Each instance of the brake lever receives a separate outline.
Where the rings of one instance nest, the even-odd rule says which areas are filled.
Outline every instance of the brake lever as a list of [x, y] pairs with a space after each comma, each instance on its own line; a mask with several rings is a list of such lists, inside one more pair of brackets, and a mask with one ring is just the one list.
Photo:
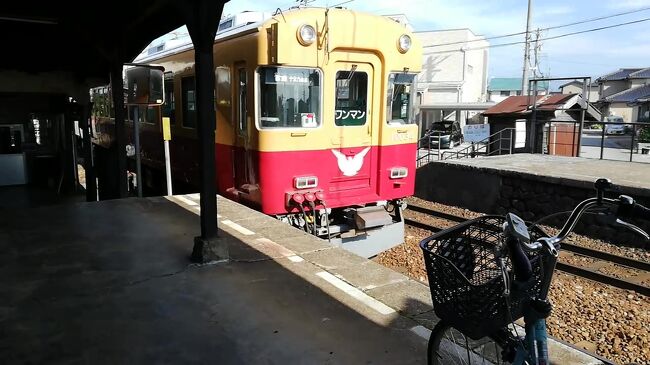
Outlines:
[[624, 221], [618, 218], [616, 218], [616, 223], [625, 227], [644, 237], [646, 240], [650, 240], [650, 235], [644, 231], [644, 230], [637, 226], [633, 224]]

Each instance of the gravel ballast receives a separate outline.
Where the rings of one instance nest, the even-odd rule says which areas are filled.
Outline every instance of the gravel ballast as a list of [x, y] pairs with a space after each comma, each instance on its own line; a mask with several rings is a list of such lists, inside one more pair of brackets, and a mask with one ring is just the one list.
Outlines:
[[[636, 363], [650, 365], [650, 298], [631, 291], [623, 290], [556, 271], [551, 288], [550, 298], [554, 306], [553, 311], [547, 322], [550, 335], [603, 356], [620, 364]], [[404, 243], [377, 256], [376, 261], [388, 267], [426, 283], [427, 278], [419, 242], [424, 238], [432, 234], [429, 231], [406, 226]], [[636, 259], [650, 262], [650, 252], [640, 249], [620, 247], [585, 237], [574, 235], [569, 239], [572, 243]], [[463, 209], [425, 201], [411, 197], [408, 202], [450, 214], [467, 218], [477, 217], [482, 214]], [[414, 212], [407, 211], [404, 216], [442, 228], [452, 226], [456, 223]], [[570, 256], [572, 261], [583, 261], [585, 265], [594, 264], [589, 259]], [[615, 269], [617, 276], [626, 276], [625, 270]]]

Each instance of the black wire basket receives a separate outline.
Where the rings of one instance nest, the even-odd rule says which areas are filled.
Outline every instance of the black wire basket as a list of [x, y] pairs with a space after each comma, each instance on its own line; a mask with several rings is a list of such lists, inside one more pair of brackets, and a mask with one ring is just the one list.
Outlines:
[[[506, 217], [498, 216], [483, 216], [439, 232], [421, 241], [419, 246], [422, 248], [435, 312], [438, 317], [474, 340], [487, 336], [499, 329], [522, 317], [522, 306], [525, 300], [540, 293], [542, 278], [541, 261], [536, 253], [527, 253], [533, 268], [533, 276], [527, 285], [513, 286], [509, 296], [510, 316], [508, 312], [508, 304], [504, 295], [504, 278], [495, 258], [495, 245], [503, 243], [503, 225]], [[529, 228], [531, 240], [546, 236], [542, 230], [535, 226]], [[510, 259], [505, 258], [506, 266], [511, 269]], [[512, 282], [512, 269], [509, 273]]]

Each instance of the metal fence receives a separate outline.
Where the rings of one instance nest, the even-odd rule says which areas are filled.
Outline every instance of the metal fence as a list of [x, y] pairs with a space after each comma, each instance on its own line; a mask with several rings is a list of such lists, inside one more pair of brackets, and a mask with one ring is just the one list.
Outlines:
[[552, 155], [575, 156], [605, 160], [611, 160], [650, 163], [650, 123], [620, 123], [599, 122], [595, 123], [586, 123], [581, 136], [579, 132], [579, 123], [551, 123], [546, 125], [544, 131], [543, 153]]
[[[483, 156], [491, 156], [508, 154], [512, 154], [515, 141], [514, 137], [516, 132], [514, 128], [505, 128], [478, 142], [466, 143], [459, 148], [453, 150], [443, 151], [438, 147], [442, 146], [441, 136], [424, 136], [418, 143], [418, 154], [415, 166], [420, 167], [430, 162], [442, 160], [466, 158], [473, 158]], [[431, 145], [436, 145], [436, 148], [432, 148]]]

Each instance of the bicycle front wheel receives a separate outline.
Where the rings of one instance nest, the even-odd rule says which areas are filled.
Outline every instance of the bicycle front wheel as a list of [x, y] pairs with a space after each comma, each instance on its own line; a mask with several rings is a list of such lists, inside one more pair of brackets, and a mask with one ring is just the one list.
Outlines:
[[488, 337], [475, 341], [466, 336], [443, 321], [440, 321], [433, 330], [430, 337], [428, 345], [428, 365], [459, 365], [488, 364], [510, 364], [502, 359], [502, 347]]

